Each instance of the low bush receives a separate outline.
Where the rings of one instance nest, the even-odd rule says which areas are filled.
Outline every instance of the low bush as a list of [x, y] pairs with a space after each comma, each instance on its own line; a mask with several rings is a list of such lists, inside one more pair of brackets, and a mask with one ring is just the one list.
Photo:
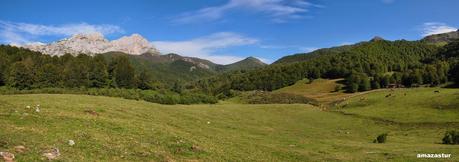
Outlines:
[[41, 89], [21, 90], [9, 87], [0, 87], [0, 94], [64, 94], [82, 94], [98, 96], [120, 97], [121, 98], [136, 100], [144, 100], [148, 102], [158, 103], [163, 104], [215, 104], [219, 100], [214, 97], [199, 93], [182, 93], [180, 94], [172, 92], [164, 91], [159, 92], [151, 90], [129, 89], [107, 88], [45, 88]]
[[302, 103], [307, 104], [318, 105], [318, 103], [316, 100], [299, 95], [286, 93], [264, 92], [266, 91], [251, 91], [253, 92], [249, 92], [241, 94], [240, 97], [242, 101], [251, 104], [289, 104]]
[[442, 140], [443, 144], [459, 144], [459, 131], [447, 131], [444, 136]]
[[388, 133], [387, 135], [387, 133], [383, 133], [383, 134], [378, 135], [376, 138], [373, 142], [374, 143], [385, 143], [387, 138]]

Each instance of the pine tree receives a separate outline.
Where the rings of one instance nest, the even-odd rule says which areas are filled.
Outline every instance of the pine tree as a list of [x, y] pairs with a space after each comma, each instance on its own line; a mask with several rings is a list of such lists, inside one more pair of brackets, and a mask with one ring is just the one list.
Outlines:
[[137, 87], [140, 89], [146, 90], [147, 89], [152, 89], [152, 87], [150, 83], [151, 83], [151, 78], [147, 71], [145, 69], [141, 71], [137, 77]]
[[59, 87], [61, 82], [61, 73], [59, 69], [56, 65], [49, 63], [48, 63], [39, 68], [37, 72], [37, 78], [39, 86], [40, 87]]
[[64, 85], [64, 86], [69, 87], [87, 87], [89, 82], [88, 75], [88, 67], [83, 64], [82, 62], [75, 60], [71, 61], [68, 62], [63, 71]]
[[105, 59], [102, 55], [96, 55], [92, 60], [92, 64], [88, 65], [90, 66], [89, 73], [89, 87], [101, 88], [107, 86], [108, 82], [108, 76], [107, 67]]
[[114, 59], [115, 63], [113, 71], [114, 82], [117, 87], [122, 88], [133, 88], [135, 84], [135, 73], [134, 69], [131, 64], [130, 65], [129, 58], [126, 56], [120, 56]]
[[25, 62], [23, 61], [13, 63], [8, 74], [7, 80], [7, 84], [12, 87], [14, 87], [20, 89], [30, 89], [32, 88], [35, 81], [33, 70], [31, 66]]

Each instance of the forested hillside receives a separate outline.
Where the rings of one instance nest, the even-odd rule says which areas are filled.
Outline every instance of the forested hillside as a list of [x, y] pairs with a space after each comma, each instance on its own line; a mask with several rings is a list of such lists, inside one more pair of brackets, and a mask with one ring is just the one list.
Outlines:
[[151, 78], [140, 71], [136, 71], [129, 61], [128, 57], [124, 56], [117, 57], [109, 61], [103, 55], [97, 55], [93, 57], [87, 55], [81, 54], [75, 57], [69, 54], [60, 57], [54, 56], [44, 55], [38, 52], [34, 52], [26, 49], [1, 45], [0, 48], [0, 60], [1, 64], [0, 73], [2, 74], [1, 85], [6, 85], [20, 89], [26, 89], [52, 87], [89, 87], [100, 88], [107, 87], [130, 88], [145, 88], [141, 86], [147, 85]]
[[304, 78], [314, 79], [321, 78], [347, 78], [347, 90], [350, 92], [362, 91], [393, 86], [415, 86], [423, 84], [428, 84], [432, 86], [447, 82], [453, 72], [449, 68], [456, 65], [450, 60], [440, 56], [443, 53], [450, 53], [448, 49], [452, 49], [457, 46], [457, 43], [453, 43], [443, 48], [418, 41], [406, 41], [402, 40], [398, 41], [372, 40], [373, 41], [359, 43], [354, 45], [318, 50], [309, 54], [304, 54], [288, 56], [265, 68], [249, 71], [242, 70], [199, 81], [197, 84], [199, 88], [204, 89], [207, 93], [229, 95], [231, 90], [265, 90], [270, 91], [294, 84], [295, 82]]

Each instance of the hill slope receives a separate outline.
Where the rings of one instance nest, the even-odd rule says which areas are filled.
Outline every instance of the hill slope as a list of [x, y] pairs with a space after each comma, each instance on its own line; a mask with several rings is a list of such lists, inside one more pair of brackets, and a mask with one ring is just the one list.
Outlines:
[[205, 89], [217, 94], [222, 93], [226, 93], [229, 89], [240, 90], [274, 90], [294, 84], [295, 82], [304, 78], [332, 78], [330, 79], [347, 77], [350, 73], [355, 72], [365, 73], [369, 76], [395, 71], [405, 71], [411, 68], [421, 66], [426, 58], [434, 57], [437, 53], [439, 47], [421, 42], [376, 40], [374, 41], [364, 42], [349, 46], [345, 46], [327, 49], [318, 50], [309, 54], [299, 54], [282, 58], [275, 63], [266, 67], [246, 72], [223, 75], [199, 83], [209, 83], [212, 85], [200, 85]]
[[258, 59], [254, 57], [248, 57], [240, 61], [230, 64], [226, 65], [222, 65], [218, 67], [217, 68], [218, 71], [225, 71], [244, 70], [250, 70], [263, 67], [267, 65]]
[[427, 36], [421, 40], [421, 41], [429, 43], [438, 44], [446, 44], [458, 39], [459, 39], [459, 30], [455, 31], [454, 31], [446, 33], [438, 34]]
[[436, 123], [455, 122], [459, 124], [459, 89], [431, 88], [414, 88], [412, 89], [400, 89], [379, 91], [370, 93], [356, 97], [341, 103], [338, 107], [339, 110], [351, 114], [355, 114], [368, 117], [389, 120], [397, 122], [410, 123]]
[[193, 57], [187, 57], [172, 53], [163, 55], [151, 54], [147, 53], [140, 55], [131, 55], [120, 52], [110, 52], [102, 54], [110, 60], [116, 56], [122, 55], [130, 57], [131, 62], [136, 68], [138, 70], [145, 70], [152, 75], [153, 79], [166, 83], [181, 82], [188, 82], [213, 76], [222, 73], [237, 70], [249, 70], [258, 68], [266, 66], [266, 64], [255, 58], [249, 57], [243, 60], [236, 62], [232, 64], [224, 65], [219, 65], [207, 60]]
[[[389, 159], [396, 161], [416, 161], [416, 153], [434, 153], [438, 152], [459, 154], [459, 150], [454, 146], [438, 144], [441, 140], [443, 132], [451, 128], [446, 125], [437, 127], [417, 127], [413, 130], [398, 126], [331, 112], [324, 112], [307, 105], [216, 105], [168, 106], [115, 98], [78, 95], [18, 95], [0, 96], [0, 124], [3, 128], [0, 132], [0, 151], [8, 151], [14, 153], [17, 161], [37, 161], [42, 159], [42, 152], [52, 148], [58, 148], [61, 154], [57, 159], [64, 161], [185, 161], [193, 160], [204, 161], [384, 161]], [[387, 144], [376, 144], [370, 143], [377, 135], [389, 131]], [[13, 150], [16, 145], [23, 145], [28, 149], [22, 154]], [[39, 113], [25, 107], [40, 104], [41, 110]], [[68, 146], [68, 140], [74, 140], [76, 145]], [[451, 161], [459, 160], [457, 156], [452, 156]]]

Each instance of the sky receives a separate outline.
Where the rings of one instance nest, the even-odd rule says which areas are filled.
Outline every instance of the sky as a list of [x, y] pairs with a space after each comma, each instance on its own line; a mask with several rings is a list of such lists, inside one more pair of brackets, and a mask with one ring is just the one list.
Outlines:
[[163, 53], [176, 53], [182, 55], [207, 59], [220, 64], [228, 64], [252, 56], [260, 59], [266, 63], [270, 63], [286, 55], [309, 52], [317, 49], [356, 43], [362, 41], [370, 40], [376, 35], [388, 40], [404, 39], [409, 40], [417, 40], [427, 35], [458, 30], [459, 0], [169, 0], [165, 1], [153, 0], [75, 0], [71, 1], [49, 0], [2, 0], [0, 7], [0, 43], [21, 45], [31, 43], [50, 43], [80, 33], [101, 32], [107, 39], [111, 40], [135, 33], [142, 35]]

